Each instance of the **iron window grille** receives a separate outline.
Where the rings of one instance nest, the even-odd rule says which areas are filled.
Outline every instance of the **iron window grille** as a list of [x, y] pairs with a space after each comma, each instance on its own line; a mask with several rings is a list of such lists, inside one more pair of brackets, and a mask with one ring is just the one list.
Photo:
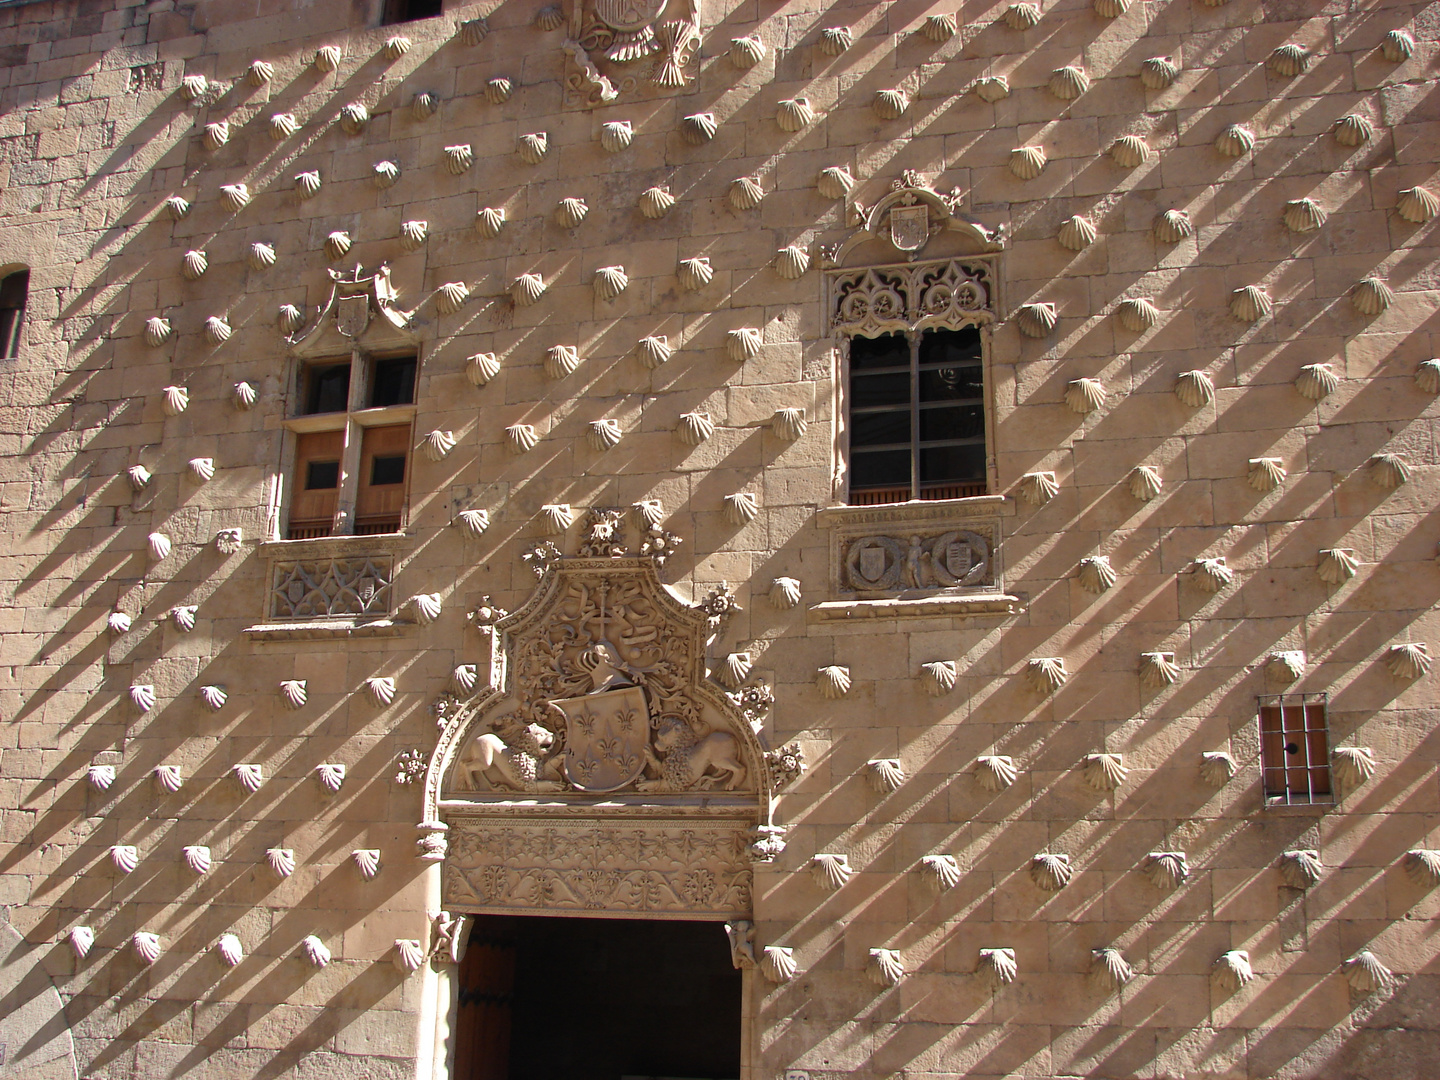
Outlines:
[[1327, 695], [1322, 693], [1263, 696], [1259, 698], [1258, 718], [1264, 791], [1266, 806], [1327, 804], [1333, 801], [1327, 719]]

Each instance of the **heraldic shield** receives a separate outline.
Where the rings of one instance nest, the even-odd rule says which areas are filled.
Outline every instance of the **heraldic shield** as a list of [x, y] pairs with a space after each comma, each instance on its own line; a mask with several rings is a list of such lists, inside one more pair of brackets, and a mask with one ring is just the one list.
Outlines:
[[592, 792], [610, 792], [626, 787], [638, 778], [644, 770], [650, 735], [648, 711], [643, 690], [637, 686], [552, 701], [548, 704], [564, 716], [566, 728], [564, 765], [569, 781], [580, 789]]

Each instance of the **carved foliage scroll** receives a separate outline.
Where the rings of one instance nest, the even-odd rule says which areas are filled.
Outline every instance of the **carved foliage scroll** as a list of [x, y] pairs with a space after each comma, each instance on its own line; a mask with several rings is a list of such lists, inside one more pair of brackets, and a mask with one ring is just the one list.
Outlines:
[[839, 334], [872, 336], [890, 332], [917, 332], [929, 329], [950, 329], [990, 322], [994, 315], [994, 269], [987, 259], [950, 259], [909, 265], [837, 271], [831, 274], [831, 328]]

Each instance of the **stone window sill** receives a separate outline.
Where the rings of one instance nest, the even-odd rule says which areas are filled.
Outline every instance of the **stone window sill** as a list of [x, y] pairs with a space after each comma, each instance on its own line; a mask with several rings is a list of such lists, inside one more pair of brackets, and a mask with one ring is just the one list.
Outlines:
[[808, 609], [808, 621], [818, 623], [855, 622], [889, 619], [1010, 615], [1018, 614], [1023, 608], [1023, 599], [1014, 595], [994, 592], [950, 595], [934, 595], [926, 597], [836, 601], [817, 604]]
[[271, 559], [304, 560], [323, 558], [351, 558], [372, 555], [385, 555], [396, 554], [408, 547], [414, 538], [412, 533], [385, 533], [370, 535], [340, 535], [301, 539], [282, 539], [265, 541], [258, 545], [258, 553], [263, 557]]
[[241, 631], [247, 640], [258, 641], [326, 640], [398, 636], [408, 632], [417, 624], [392, 618], [364, 619], [338, 617], [331, 618], [255, 624]]

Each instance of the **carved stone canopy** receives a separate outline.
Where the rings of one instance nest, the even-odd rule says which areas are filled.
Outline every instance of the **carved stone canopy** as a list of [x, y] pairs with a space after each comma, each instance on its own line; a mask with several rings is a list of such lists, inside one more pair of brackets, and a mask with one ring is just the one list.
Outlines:
[[352, 271], [328, 270], [332, 285], [329, 299], [317, 312], [316, 318], [295, 337], [290, 338], [292, 354], [304, 358], [343, 354], [359, 347], [369, 351], [413, 347], [417, 339], [410, 329], [413, 312], [400, 311], [395, 305], [398, 295], [391, 281], [389, 265], [383, 264], [367, 275], [358, 264]]

